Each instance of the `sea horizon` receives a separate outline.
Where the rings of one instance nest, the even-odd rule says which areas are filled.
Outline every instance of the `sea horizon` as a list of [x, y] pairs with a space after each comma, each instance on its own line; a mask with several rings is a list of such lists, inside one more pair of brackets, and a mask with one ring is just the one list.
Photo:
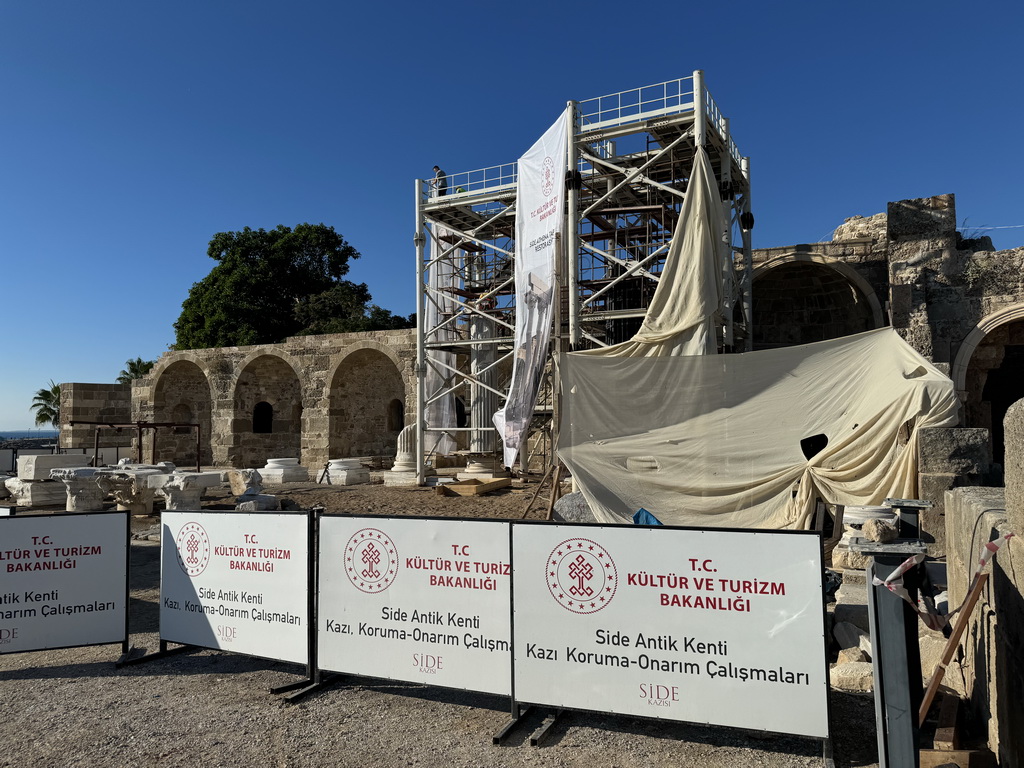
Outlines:
[[33, 429], [0, 429], [0, 438], [7, 439], [33, 439], [56, 438], [59, 434], [58, 430], [51, 428], [35, 428]]

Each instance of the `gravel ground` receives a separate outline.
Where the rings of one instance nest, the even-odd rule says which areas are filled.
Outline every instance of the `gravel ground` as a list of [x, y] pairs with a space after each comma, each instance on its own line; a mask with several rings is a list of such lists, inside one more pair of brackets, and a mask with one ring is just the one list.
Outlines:
[[[810, 740], [592, 713], [564, 713], [542, 746], [530, 746], [530, 737], [547, 713], [530, 711], [502, 746], [492, 745], [492, 735], [509, 720], [508, 701], [500, 697], [347, 677], [293, 705], [268, 692], [271, 687], [300, 680], [303, 670], [291, 665], [213, 651], [198, 651], [118, 669], [113, 664], [120, 650], [116, 645], [0, 656], [0, 701], [4, 701], [0, 766], [239, 766], [477, 767], [495, 766], [650, 768], [689, 765], [721, 768], [822, 766], [821, 744]], [[293, 484], [270, 489], [304, 507], [322, 503], [329, 512], [521, 517], [531, 489], [516, 489], [482, 498], [439, 497], [430, 490], [367, 486], [346, 488]], [[133, 528], [140, 538], [132, 546], [131, 619], [133, 645], [155, 651], [158, 645], [159, 545], [145, 538], [158, 530], [158, 518], [135, 518]], [[840, 767], [877, 766], [872, 696], [833, 691], [831, 701], [835, 764]], [[206, 508], [228, 507], [227, 493], [216, 492], [203, 502]]]

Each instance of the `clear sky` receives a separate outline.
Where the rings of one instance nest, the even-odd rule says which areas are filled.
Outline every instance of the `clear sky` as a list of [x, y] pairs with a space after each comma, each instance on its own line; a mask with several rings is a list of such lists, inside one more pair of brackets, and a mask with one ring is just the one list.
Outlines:
[[[0, 0], [0, 431], [33, 427], [32, 394], [49, 382], [113, 382], [129, 358], [157, 359], [174, 342], [173, 323], [191, 286], [214, 267], [205, 250], [216, 232], [322, 222], [332, 226], [363, 254], [348, 277], [368, 284], [375, 303], [404, 316], [415, 310], [413, 179], [429, 176], [434, 163], [451, 173], [512, 162], [554, 121], [569, 99], [581, 100], [703, 72], [751, 168], [755, 248], [819, 241], [849, 216], [883, 212], [887, 201], [955, 192], [958, 219], [970, 229], [1024, 225], [1020, 187], [1024, 11], [1018, 3], [764, 2], [641, 4], [614, 2], [372, 2], [278, 1]], [[990, 229], [997, 249], [1024, 244], [1024, 228]]]

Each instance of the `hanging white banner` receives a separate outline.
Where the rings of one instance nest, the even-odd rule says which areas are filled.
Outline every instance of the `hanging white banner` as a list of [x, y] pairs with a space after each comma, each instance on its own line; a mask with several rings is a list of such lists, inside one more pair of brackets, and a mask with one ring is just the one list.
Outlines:
[[555, 284], [555, 262], [556, 246], [564, 220], [565, 178], [567, 146], [567, 109], [539, 140], [519, 159], [516, 207], [515, 265], [516, 309], [515, 355], [511, 381], [505, 406], [492, 417], [504, 447], [504, 465], [511, 466], [515, 459], [535, 406], [548, 349]]

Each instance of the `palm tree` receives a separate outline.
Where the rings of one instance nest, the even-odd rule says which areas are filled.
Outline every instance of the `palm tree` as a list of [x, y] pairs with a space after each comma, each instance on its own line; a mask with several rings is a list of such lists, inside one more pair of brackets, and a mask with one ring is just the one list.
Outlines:
[[156, 361], [145, 361], [140, 357], [133, 359], [126, 360], [126, 367], [120, 373], [117, 379], [118, 383], [126, 384], [136, 379], [142, 378], [152, 369]]
[[35, 424], [39, 426], [49, 423], [55, 428], [60, 429], [60, 385], [55, 383], [51, 379], [48, 387], [37, 391], [32, 401], [31, 409], [35, 411]]

